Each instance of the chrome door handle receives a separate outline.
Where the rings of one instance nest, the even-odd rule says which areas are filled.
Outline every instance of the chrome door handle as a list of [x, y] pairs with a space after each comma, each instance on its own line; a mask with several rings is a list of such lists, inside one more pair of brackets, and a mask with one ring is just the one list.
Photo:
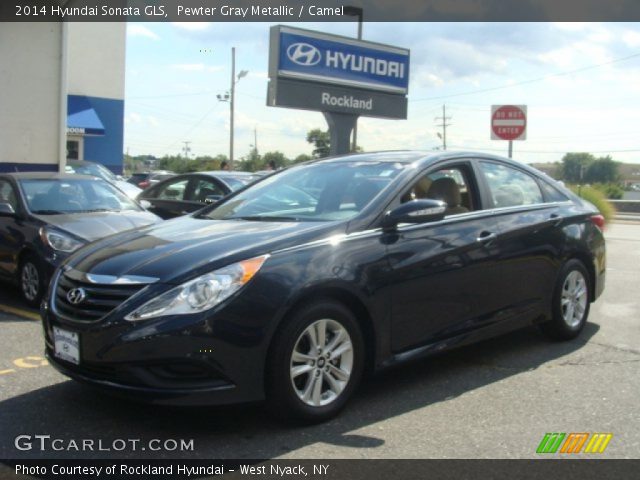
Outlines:
[[479, 237], [477, 237], [476, 241], [483, 244], [487, 244], [497, 239], [497, 234], [492, 232], [486, 232], [486, 231], [481, 233]]

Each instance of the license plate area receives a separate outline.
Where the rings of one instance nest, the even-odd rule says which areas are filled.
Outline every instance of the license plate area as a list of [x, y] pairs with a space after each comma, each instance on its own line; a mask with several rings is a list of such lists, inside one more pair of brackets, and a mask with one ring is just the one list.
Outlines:
[[69, 331], [58, 327], [53, 327], [54, 345], [54, 353], [57, 358], [79, 365], [80, 361], [80, 345], [78, 333]]

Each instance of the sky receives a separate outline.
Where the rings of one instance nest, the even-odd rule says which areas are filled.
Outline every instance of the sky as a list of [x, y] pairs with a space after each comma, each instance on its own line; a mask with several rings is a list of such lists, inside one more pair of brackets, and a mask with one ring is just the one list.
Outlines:
[[[511, 104], [528, 106], [527, 140], [514, 142], [513, 157], [527, 163], [560, 161], [565, 152], [590, 152], [597, 156], [611, 155], [615, 160], [640, 164], [640, 23], [364, 23], [363, 39], [409, 48], [412, 52], [407, 120], [387, 120], [361, 117], [358, 124], [358, 143], [367, 151], [402, 149], [433, 150], [441, 147], [439, 117], [446, 105], [448, 150], [471, 150], [507, 155], [508, 142], [490, 139], [491, 105]], [[313, 128], [327, 129], [322, 113], [266, 106], [269, 23], [128, 23], [127, 30], [125, 105], [125, 151], [132, 155], [180, 154], [188, 141], [191, 156], [228, 154], [229, 148], [229, 104], [218, 101], [216, 96], [230, 90], [231, 47], [236, 47], [236, 72], [249, 71], [236, 85], [235, 130], [235, 159], [248, 155], [256, 140], [260, 154], [277, 150], [292, 158], [302, 153], [311, 154], [312, 146], [306, 142], [306, 133]], [[288, 24], [345, 36], [356, 36], [357, 23]]]

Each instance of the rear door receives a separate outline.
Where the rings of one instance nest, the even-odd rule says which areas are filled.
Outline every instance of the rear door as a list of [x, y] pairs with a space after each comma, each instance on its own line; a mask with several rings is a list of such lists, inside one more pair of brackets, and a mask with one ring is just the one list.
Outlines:
[[[417, 198], [446, 198], [449, 214], [442, 221], [417, 225], [400, 225], [396, 232], [387, 234], [388, 256], [390, 263], [390, 273], [387, 279], [392, 299], [392, 350], [398, 352], [476, 329], [492, 321], [500, 312], [494, 293], [501, 283], [498, 267], [499, 253], [495, 244], [497, 224], [482, 208], [480, 193], [471, 161], [457, 161], [437, 167], [433, 167], [417, 177], [414, 183], [399, 198], [400, 203]], [[452, 183], [438, 179], [454, 179], [458, 189], [442, 196], [442, 189], [435, 184]]]
[[503, 280], [499, 291], [508, 316], [533, 317], [543, 312], [552, 294], [558, 267], [559, 253], [563, 247], [564, 236], [561, 231], [562, 217], [557, 203], [545, 201], [545, 197], [536, 178], [524, 170], [512, 165], [493, 160], [484, 160], [480, 159], [477, 165], [488, 197], [487, 201], [495, 217], [499, 234], [497, 245], [500, 253], [500, 274]]

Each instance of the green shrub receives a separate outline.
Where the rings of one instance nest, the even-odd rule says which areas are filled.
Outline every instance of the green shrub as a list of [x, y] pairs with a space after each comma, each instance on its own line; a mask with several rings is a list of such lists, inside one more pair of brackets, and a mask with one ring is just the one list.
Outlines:
[[608, 200], [605, 194], [600, 190], [591, 186], [585, 186], [579, 187], [574, 185], [570, 187], [573, 192], [594, 205], [604, 217], [606, 223], [610, 223], [613, 219], [616, 212], [614, 207]]
[[605, 184], [599, 183], [591, 185], [592, 187], [604, 193], [607, 198], [612, 199], [622, 199], [624, 195], [624, 190], [618, 184], [612, 183], [607, 183]]

